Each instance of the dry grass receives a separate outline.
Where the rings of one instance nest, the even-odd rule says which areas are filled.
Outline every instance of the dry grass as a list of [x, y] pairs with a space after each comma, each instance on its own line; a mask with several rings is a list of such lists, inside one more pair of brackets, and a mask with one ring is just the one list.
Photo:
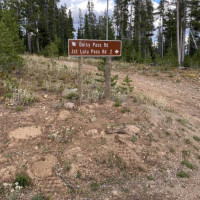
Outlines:
[[[187, 120], [173, 108], [169, 108], [163, 101], [141, 92], [134, 92], [129, 95], [122, 96], [119, 85], [112, 90], [112, 98], [117, 104], [113, 105], [113, 101], [103, 104], [91, 102], [99, 102], [103, 95], [103, 87], [101, 83], [96, 83], [94, 73], [84, 73], [84, 102], [82, 106], [78, 106], [73, 110], [67, 110], [63, 106], [65, 102], [72, 101], [76, 102], [77, 96], [77, 60], [68, 58], [52, 59], [30, 55], [25, 57], [25, 66], [21, 75], [20, 85], [39, 96], [41, 101], [24, 110], [19, 106], [17, 114], [20, 120], [16, 120], [16, 116], [1, 104], [4, 113], [0, 125], [3, 129], [1, 153], [7, 160], [0, 165], [6, 169], [9, 161], [15, 167], [20, 164], [34, 176], [32, 163], [45, 163], [47, 154], [56, 158], [56, 164], [51, 168], [52, 172], [51, 176], [44, 178], [33, 178], [34, 183], [28, 191], [23, 194], [29, 196], [28, 192], [33, 196], [41, 191], [44, 195], [61, 199], [71, 198], [104, 199], [108, 197], [114, 199], [147, 199], [153, 194], [153, 199], [173, 199], [174, 196], [178, 197], [182, 195], [179, 191], [179, 185], [186, 187], [198, 183], [194, 178], [199, 172], [199, 145], [198, 126], [193, 126], [193, 130], [189, 129], [193, 122]], [[37, 138], [23, 141], [23, 149], [18, 141], [12, 140], [5, 136], [18, 127], [26, 126], [27, 124], [42, 126], [42, 135]], [[85, 62], [97, 65], [101, 60], [92, 59]], [[174, 190], [169, 193], [167, 188], [174, 184]], [[60, 114], [64, 115], [63, 120], [59, 119]], [[187, 183], [183, 178], [189, 178]], [[127, 68], [132, 67], [127, 64]], [[51, 189], [46, 190], [47, 186]], [[167, 192], [168, 197], [164, 196]]]

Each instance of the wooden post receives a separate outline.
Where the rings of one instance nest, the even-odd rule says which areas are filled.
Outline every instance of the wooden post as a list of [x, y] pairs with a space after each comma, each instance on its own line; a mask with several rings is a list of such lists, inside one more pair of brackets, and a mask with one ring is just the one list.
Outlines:
[[110, 100], [111, 96], [111, 57], [107, 57], [106, 59], [105, 74], [105, 98], [106, 100]]
[[82, 104], [83, 92], [83, 69], [82, 71], [83, 65], [83, 57], [81, 57], [83, 56], [79, 57], [79, 86], [78, 90], [79, 94], [79, 100], [80, 106]]

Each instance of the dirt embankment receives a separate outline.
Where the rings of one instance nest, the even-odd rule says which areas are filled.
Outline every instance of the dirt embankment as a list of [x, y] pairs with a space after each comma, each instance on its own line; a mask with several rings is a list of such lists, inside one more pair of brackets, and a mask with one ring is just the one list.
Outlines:
[[[30, 106], [26, 106], [24, 110], [17, 111], [11, 107], [6, 107], [5, 103], [0, 103], [0, 184], [7, 183], [12, 183], [17, 173], [22, 172], [28, 175], [31, 180], [31, 187], [19, 191], [18, 198], [26, 200], [31, 199], [38, 193], [42, 193], [46, 196], [56, 200], [71, 199], [83, 199], [150, 200], [170, 200], [174, 199], [187, 200], [196, 200], [200, 198], [199, 184], [200, 160], [200, 81], [182, 77], [178, 74], [172, 78], [161, 72], [159, 76], [142, 75], [137, 72], [118, 70], [113, 70], [113, 74], [119, 74], [119, 83], [128, 73], [133, 82], [134, 89], [133, 96], [117, 107], [112, 102], [77, 105], [76, 101], [66, 100], [62, 103], [64, 97], [57, 91], [45, 91], [37, 86], [41, 83], [37, 76], [35, 81], [32, 72], [30, 77], [26, 74], [23, 78], [30, 81], [32, 85], [36, 84], [34, 90], [39, 100]], [[29, 57], [36, 67], [39, 63], [48, 67], [53, 62], [46, 59], [39, 61], [37, 57]], [[60, 67], [65, 66], [77, 67], [77, 63], [55, 60]], [[0, 190], [0, 199], [6, 199], [12, 193], [8, 190]], [[96, 72], [96, 68], [90, 65], [85, 65], [84, 69], [92, 74]], [[47, 74], [49, 79], [54, 79], [55, 73]]]

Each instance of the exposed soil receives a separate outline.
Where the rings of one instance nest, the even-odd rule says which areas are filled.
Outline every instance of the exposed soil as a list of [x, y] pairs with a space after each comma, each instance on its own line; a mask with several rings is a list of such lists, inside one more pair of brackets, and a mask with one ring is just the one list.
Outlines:
[[[192, 200], [200, 199], [200, 192], [199, 188], [200, 182], [200, 144], [198, 140], [200, 136], [200, 78], [194, 79], [181, 76], [179, 72], [172, 78], [161, 72], [158, 77], [150, 75], [142, 75], [131, 70], [113, 70], [113, 74], [118, 74], [121, 82], [128, 73], [133, 82], [134, 93], [142, 93], [150, 97], [147, 102], [134, 101], [131, 97], [119, 107], [115, 107], [112, 101], [90, 104], [84, 103], [80, 106], [75, 102], [75, 108], [67, 109], [63, 106], [57, 106], [62, 96], [56, 93], [39, 90], [35, 91], [39, 100], [19, 113], [14, 108], [6, 107], [3, 101], [0, 105], [0, 186], [4, 183], [12, 183], [17, 173], [22, 172], [27, 174], [30, 178], [32, 183], [31, 187], [22, 190], [19, 196], [22, 200], [30, 199], [36, 194], [40, 192], [54, 200], [72, 199], [137, 200], [165, 200], [169, 199]], [[93, 73], [97, 70], [95, 66], [85, 65], [84, 69]], [[190, 178], [180, 178], [177, 174], [181, 171], [186, 172]], [[59, 61], [63, 64], [78, 66], [75, 62]], [[194, 168], [189, 168], [181, 161], [188, 161]], [[6, 199], [1, 192], [0, 199]], [[124, 113], [123, 108], [129, 108]]]

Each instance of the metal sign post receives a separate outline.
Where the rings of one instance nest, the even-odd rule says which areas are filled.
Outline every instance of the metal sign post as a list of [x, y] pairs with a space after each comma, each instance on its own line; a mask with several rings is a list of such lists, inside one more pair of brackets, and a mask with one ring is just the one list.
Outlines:
[[[107, 57], [106, 59], [105, 74], [105, 99], [108, 100], [110, 99], [111, 91], [111, 57]], [[106, 40], [108, 41], [109, 25], [109, 0], [107, 0], [107, 17], [106, 32]]]

